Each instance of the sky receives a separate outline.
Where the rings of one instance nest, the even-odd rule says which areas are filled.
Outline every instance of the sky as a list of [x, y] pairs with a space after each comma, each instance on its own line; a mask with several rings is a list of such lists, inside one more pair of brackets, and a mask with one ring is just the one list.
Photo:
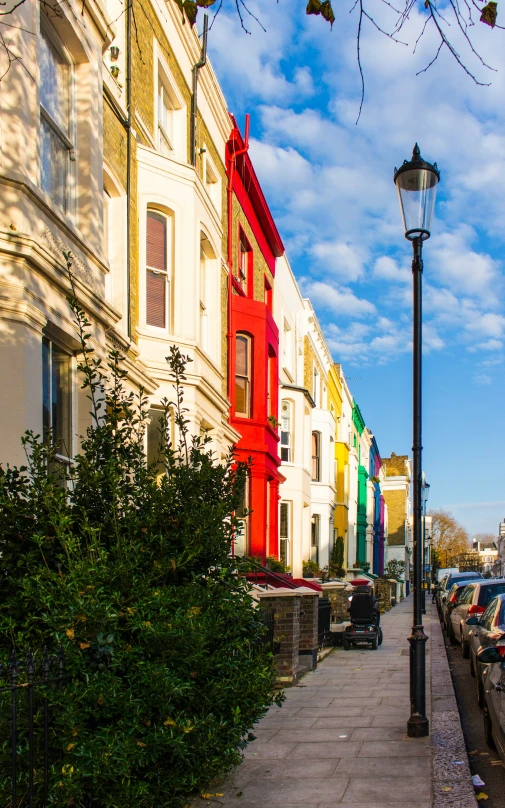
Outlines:
[[[404, 237], [393, 175], [394, 168], [410, 157], [416, 140], [425, 159], [438, 164], [441, 174], [431, 238], [424, 245], [423, 309], [424, 331], [423, 404], [423, 465], [430, 488], [429, 508], [447, 508], [471, 533], [496, 533], [505, 513], [505, 488], [503, 483], [505, 378], [504, 374], [505, 110], [505, 32], [476, 22], [471, 32], [475, 48], [497, 72], [488, 70], [470, 49], [443, 3], [437, 7], [451, 24], [447, 30], [467, 68], [489, 86], [477, 86], [444, 47], [430, 68], [421, 73], [435, 56], [440, 41], [433, 25], [414, 47], [428, 14], [421, 3], [413, 10], [396, 43], [382, 34], [364, 18], [361, 47], [365, 86], [364, 106], [357, 124], [362, 86], [356, 59], [357, 7], [347, 0], [334, 0], [336, 19], [333, 29], [320, 17], [306, 17], [304, 0], [252, 0], [247, 6], [266, 27], [266, 34], [244, 10], [244, 21], [251, 33], [242, 31], [234, 0], [225, 0], [209, 34], [209, 53], [229, 106], [243, 129], [245, 113], [251, 113], [251, 157], [303, 293], [312, 300], [334, 360], [343, 364], [351, 391], [384, 456], [411, 453], [411, 324], [412, 320], [411, 247]], [[398, 16], [389, 3], [369, 0], [366, 9], [380, 27], [391, 31]]]

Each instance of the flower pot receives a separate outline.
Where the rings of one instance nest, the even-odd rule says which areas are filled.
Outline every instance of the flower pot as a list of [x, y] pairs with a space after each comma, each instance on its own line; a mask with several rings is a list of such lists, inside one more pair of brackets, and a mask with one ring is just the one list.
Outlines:
[[314, 578], [314, 573], [309, 571], [304, 571], [303, 574], [303, 578]]

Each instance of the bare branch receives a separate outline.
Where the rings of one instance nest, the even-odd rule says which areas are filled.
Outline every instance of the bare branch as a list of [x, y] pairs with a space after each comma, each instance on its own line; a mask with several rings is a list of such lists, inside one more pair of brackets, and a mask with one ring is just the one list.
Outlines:
[[490, 86], [490, 83], [486, 83], [480, 82], [466, 66], [457, 52], [447, 38], [438, 21], [435, 13], [433, 13], [433, 7], [430, 1], [429, 5], [430, 17], [433, 21], [438, 31], [441, 38], [441, 42], [435, 58], [430, 63], [427, 67], [417, 73], [416, 75], [425, 72], [437, 59], [443, 45], [445, 45], [463, 70], [478, 86]]
[[381, 28], [369, 14], [364, 9], [363, 12], [364, 16], [375, 26], [378, 31], [395, 42], [403, 45], [407, 46], [407, 43], [400, 40], [394, 37], [394, 35], [389, 33]]
[[493, 68], [485, 62], [478, 52], [475, 49], [467, 33], [466, 28], [464, 29], [461, 23], [460, 15], [456, 8], [454, 4], [454, 0], [449, 0], [451, 6], [453, 7], [456, 19], [461, 30], [472, 52], [479, 60], [483, 66], [493, 71], [493, 72], [497, 72], [497, 70]]
[[359, 0], [360, 9], [358, 26], [357, 37], [357, 59], [361, 80], [361, 96], [358, 114], [356, 121], [356, 125], [358, 124], [361, 114], [364, 102], [365, 87], [364, 80], [364, 76], [361, 61], [360, 47], [361, 41], [361, 35], [363, 15], [363, 0]]

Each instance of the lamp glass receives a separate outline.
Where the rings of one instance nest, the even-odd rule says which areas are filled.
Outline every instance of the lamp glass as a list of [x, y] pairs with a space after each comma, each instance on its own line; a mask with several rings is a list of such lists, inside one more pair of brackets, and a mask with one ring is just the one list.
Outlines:
[[413, 168], [397, 174], [396, 183], [406, 237], [410, 240], [417, 238], [424, 240], [429, 238], [438, 182], [439, 178], [435, 172], [425, 168]]

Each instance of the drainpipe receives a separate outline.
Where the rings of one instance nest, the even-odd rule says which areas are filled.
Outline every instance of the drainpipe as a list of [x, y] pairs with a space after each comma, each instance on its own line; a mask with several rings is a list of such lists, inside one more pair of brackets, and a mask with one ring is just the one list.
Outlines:
[[232, 388], [231, 375], [232, 337], [233, 337], [232, 322], [232, 293], [233, 271], [233, 179], [236, 157], [246, 153], [249, 147], [249, 137], [250, 115], [246, 113], [244, 147], [229, 154], [228, 161], [228, 184], [227, 188], [228, 214], [227, 243], [228, 283], [228, 329], [227, 336], [228, 358], [228, 398], [231, 403], [231, 392]]
[[131, 192], [131, 110], [132, 88], [132, 52], [131, 43], [132, 21], [132, 6], [133, 0], [129, 0], [127, 12], [127, 30], [126, 34], [127, 44], [127, 96], [126, 100], [127, 112], [127, 118], [124, 125], [126, 132], [127, 146], [126, 187], [127, 209], [126, 227], [127, 231], [126, 237], [127, 245], [127, 315], [127, 335], [131, 339], [131, 302], [130, 298], [131, 290]]
[[207, 41], [208, 25], [208, 14], [204, 14], [204, 24], [202, 40], [202, 47], [200, 60], [192, 67], [192, 92], [191, 115], [190, 150], [190, 162], [192, 166], [196, 166], [196, 134], [197, 112], [198, 71], [206, 64]]

